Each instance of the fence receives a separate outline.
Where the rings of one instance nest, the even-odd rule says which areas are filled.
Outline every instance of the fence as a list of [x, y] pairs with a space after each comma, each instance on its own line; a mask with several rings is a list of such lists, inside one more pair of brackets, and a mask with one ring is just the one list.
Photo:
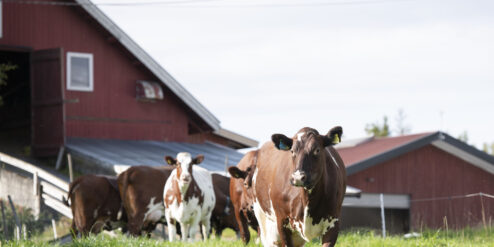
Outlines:
[[43, 204], [51, 208], [65, 216], [72, 219], [72, 214], [71, 209], [64, 204], [63, 201], [67, 195], [69, 187], [69, 183], [34, 165], [0, 152], [0, 163], [4, 163], [13, 167], [20, 169], [29, 173], [32, 175], [33, 183], [33, 195], [39, 200], [33, 209], [33, 211], [38, 214], [42, 204]]

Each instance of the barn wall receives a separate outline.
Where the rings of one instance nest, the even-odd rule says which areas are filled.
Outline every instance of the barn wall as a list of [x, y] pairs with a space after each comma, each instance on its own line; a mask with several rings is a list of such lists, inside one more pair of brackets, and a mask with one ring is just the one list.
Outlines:
[[481, 192], [494, 194], [494, 175], [487, 172], [433, 146], [429, 145], [352, 175], [348, 177], [348, 185], [362, 189], [362, 192], [374, 193], [411, 194], [411, 216], [412, 228], [430, 227], [435, 228], [444, 226], [445, 216], [449, 228], [461, 228], [467, 226], [477, 226], [482, 224], [482, 208], [485, 214], [486, 222], [494, 218], [494, 199], [475, 197], [456, 199], [425, 201], [420, 202], [413, 200], [429, 198], [447, 197]]
[[[187, 125], [189, 121], [188, 108], [174, 95], [168, 89], [164, 89], [165, 100], [154, 103], [135, 101], [136, 80], [144, 80], [159, 81], [156, 77], [123, 48], [114, 38], [79, 7], [69, 6], [58, 6], [27, 4], [18, 4], [6, 1], [3, 5], [3, 36], [0, 40], [0, 45], [24, 46], [37, 50], [58, 47], [63, 47], [65, 61], [67, 51], [75, 52], [92, 53], [94, 61], [94, 92], [73, 91], [65, 90], [65, 98], [77, 103], [66, 103], [66, 136], [71, 137], [165, 140], [174, 141], [186, 141], [188, 136], [188, 129]], [[63, 74], [64, 86], [66, 78]]]

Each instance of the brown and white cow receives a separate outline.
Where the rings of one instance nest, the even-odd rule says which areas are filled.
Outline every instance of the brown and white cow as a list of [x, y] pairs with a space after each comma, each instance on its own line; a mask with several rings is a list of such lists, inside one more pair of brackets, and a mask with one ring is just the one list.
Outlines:
[[164, 216], [164, 209], [162, 197], [165, 183], [172, 171], [174, 167], [161, 167], [139, 166], [133, 166], [118, 176], [118, 185], [120, 189], [120, 195], [122, 199], [124, 207], [127, 213], [129, 233], [135, 236], [140, 235], [143, 231], [149, 235], [155, 228], [157, 223], [166, 223]]
[[191, 157], [190, 153], [182, 152], [177, 155], [177, 160], [169, 156], [164, 157], [168, 164], [173, 165], [175, 168], [166, 182], [163, 193], [163, 199], [165, 207], [165, 215], [168, 225], [169, 240], [174, 241], [176, 237], [176, 232], [175, 223], [179, 222], [182, 234], [182, 240], [194, 240], [195, 235], [201, 228], [204, 241], [209, 237], [211, 216], [215, 203], [215, 197], [212, 180], [210, 172], [203, 168], [198, 166], [203, 160], [205, 156], [199, 155], [195, 158]]
[[122, 227], [125, 232], [126, 216], [119, 193], [117, 183], [117, 178], [113, 177], [97, 175], [85, 175], [78, 178], [70, 184], [69, 188], [68, 197], [73, 216], [71, 230], [74, 237], [80, 232], [84, 237], [91, 233], [97, 234], [102, 230], [111, 230]]
[[222, 233], [225, 228], [230, 228], [237, 232], [239, 231], [239, 228], [236, 219], [235, 220], [234, 207], [230, 195], [229, 189], [230, 185], [230, 178], [220, 174], [216, 174], [212, 174], [213, 187], [216, 200], [216, 203], [212, 213], [211, 220], [211, 226], [215, 231], [216, 236], [220, 237]]
[[258, 150], [255, 151], [251, 151], [244, 155], [244, 156], [236, 166], [229, 167], [228, 170], [231, 176], [230, 183], [230, 196], [232, 200], [234, 208], [235, 217], [238, 224], [241, 238], [247, 244], [250, 240], [250, 234], [248, 226], [258, 230], [258, 224], [254, 214], [253, 205], [254, 199], [252, 185], [252, 177], [256, 168]]
[[330, 130], [327, 135], [321, 135], [314, 129], [306, 127], [297, 132], [292, 139], [280, 134], [271, 135], [273, 143], [265, 143], [259, 151], [256, 170], [253, 176], [254, 200], [254, 211], [260, 226], [261, 240], [264, 246], [302, 246], [307, 242], [317, 237], [321, 237], [323, 246], [334, 246], [338, 236], [340, 211], [345, 193], [346, 183], [346, 174], [345, 167], [339, 155], [332, 146], [339, 142], [342, 131], [342, 127], [336, 127]]

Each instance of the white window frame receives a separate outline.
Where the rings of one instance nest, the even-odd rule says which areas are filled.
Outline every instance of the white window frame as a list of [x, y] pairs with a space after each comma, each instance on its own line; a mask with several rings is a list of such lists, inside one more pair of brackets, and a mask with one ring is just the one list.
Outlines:
[[[94, 75], [93, 64], [93, 54], [89, 53], [69, 52], [67, 52], [66, 64], [67, 76], [67, 82], [66, 82], [68, 91], [69, 90], [80, 91], [92, 92], [94, 88], [94, 80], [93, 73]], [[88, 58], [89, 60], [89, 87], [73, 86], [71, 84], [71, 57]]]

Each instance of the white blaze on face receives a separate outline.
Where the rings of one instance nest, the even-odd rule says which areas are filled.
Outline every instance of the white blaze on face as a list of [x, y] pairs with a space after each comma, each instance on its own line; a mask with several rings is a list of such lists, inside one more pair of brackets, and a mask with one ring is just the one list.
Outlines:
[[292, 177], [294, 184], [299, 186], [303, 185], [302, 179], [304, 175], [299, 171], [301, 170], [296, 170], [292, 175]]
[[190, 179], [192, 178], [190, 172], [189, 174], [189, 169], [192, 164], [192, 158], [190, 154], [186, 152], [182, 152], [177, 155], [177, 161], [179, 162], [181, 169], [181, 174], [179, 178], [178, 177], [178, 182], [181, 194], [184, 194], [186, 191], [190, 182], [190, 180], [187, 182], [184, 181], [184, 178], [188, 178]]

